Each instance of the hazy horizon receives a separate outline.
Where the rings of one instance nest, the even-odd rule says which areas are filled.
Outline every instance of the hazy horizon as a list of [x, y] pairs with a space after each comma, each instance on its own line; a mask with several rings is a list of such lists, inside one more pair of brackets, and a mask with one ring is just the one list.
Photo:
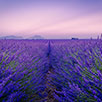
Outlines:
[[0, 36], [14, 35], [17, 36], [29, 37], [35, 35], [40, 35], [47, 39], [51, 38], [60, 38], [58, 39], [65, 38], [70, 38], [74, 37], [83, 38], [91, 38], [89, 37], [95, 38], [102, 33], [102, 0], [58, 0], [0, 0]]

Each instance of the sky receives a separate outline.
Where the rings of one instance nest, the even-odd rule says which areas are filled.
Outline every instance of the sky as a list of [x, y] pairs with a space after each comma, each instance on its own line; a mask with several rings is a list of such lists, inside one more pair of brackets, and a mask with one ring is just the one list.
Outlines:
[[44, 37], [49, 39], [50, 38], [60, 38], [58, 39], [64, 38], [62, 39], [74, 37], [83, 38], [88, 38], [92, 37], [95, 38], [102, 33], [102, 0], [0, 0], [0, 34], [1, 36], [8, 35], [14, 35], [28, 37], [36, 35], [40, 35]]

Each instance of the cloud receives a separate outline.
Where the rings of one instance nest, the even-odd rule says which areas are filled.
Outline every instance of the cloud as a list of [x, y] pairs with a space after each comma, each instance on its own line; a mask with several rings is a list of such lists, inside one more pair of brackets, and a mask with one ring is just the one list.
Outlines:
[[43, 27], [38, 29], [39, 30], [33, 32], [37, 33], [38, 32], [42, 32], [49, 33], [47, 32], [51, 33], [55, 33], [57, 34], [61, 33], [59, 34], [64, 33], [97, 33], [102, 32], [102, 21], [101, 17], [102, 19], [102, 14], [94, 14], [92, 15], [82, 17], [76, 18], [75, 18], [71, 20], [64, 21], [57, 24], [52, 25]]

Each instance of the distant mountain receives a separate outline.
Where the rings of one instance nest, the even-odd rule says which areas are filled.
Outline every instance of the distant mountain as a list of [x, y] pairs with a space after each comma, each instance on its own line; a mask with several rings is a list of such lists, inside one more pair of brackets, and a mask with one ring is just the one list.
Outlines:
[[33, 39], [37, 40], [38, 39], [45, 39], [43, 37], [39, 35], [34, 35], [36, 36], [33, 36], [27, 39]]
[[23, 39], [23, 37], [19, 36], [9, 35], [11, 36], [4, 36], [0, 37], [0, 39]]
[[[23, 37], [19, 36], [9, 35], [11, 36], [1, 36], [0, 39], [25, 39]], [[43, 39], [45, 39], [43, 37], [39, 35], [36, 35], [29, 38], [25, 38], [28, 39], [36, 39], [34, 40], [40, 39], [38, 40]]]
[[78, 40], [78, 38], [72, 38], [72, 40]]

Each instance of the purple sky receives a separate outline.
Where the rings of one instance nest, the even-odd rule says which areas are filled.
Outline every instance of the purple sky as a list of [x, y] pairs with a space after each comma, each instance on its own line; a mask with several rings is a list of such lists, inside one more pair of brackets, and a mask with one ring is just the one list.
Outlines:
[[33, 35], [41, 35], [46, 38], [69, 38], [74, 37], [85, 38], [89, 38], [92, 36], [93, 38], [102, 33], [102, 0], [0, 0], [0, 35], [16, 35], [20, 36], [29, 37]]

